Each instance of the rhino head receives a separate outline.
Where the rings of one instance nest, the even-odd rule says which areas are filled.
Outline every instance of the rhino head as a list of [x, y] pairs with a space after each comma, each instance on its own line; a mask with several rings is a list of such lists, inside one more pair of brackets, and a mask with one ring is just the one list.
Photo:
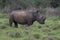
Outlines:
[[45, 16], [41, 16], [39, 9], [38, 11], [37, 9], [35, 13], [33, 13], [33, 14], [36, 21], [37, 21], [41, 24], [45, 24], [46, 17]]

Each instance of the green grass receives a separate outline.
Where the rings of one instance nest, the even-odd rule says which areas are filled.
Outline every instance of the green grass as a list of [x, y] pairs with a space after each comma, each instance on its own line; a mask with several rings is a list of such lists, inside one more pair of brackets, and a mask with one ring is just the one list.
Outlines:
[[60, 40], [60, 18], [58, 17], [51, 17], [47, 18], [44, 25], [38, 23], [37, 21], [35, 22], [34, 23], [32, 26], [28, 27], [22, 26], [24, 25], [19, 25], [19, 27], [17, 28], [13, 27], [15, 26], [11, 27], [9, 26], [8, 23], [8, 16], [9, 15], [5, 14], [0, 13], [0, 40]]

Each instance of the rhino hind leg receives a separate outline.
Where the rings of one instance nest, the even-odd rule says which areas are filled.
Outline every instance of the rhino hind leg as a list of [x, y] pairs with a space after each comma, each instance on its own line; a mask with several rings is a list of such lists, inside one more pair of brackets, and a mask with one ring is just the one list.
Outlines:
[[12, 26], [12, 22], [9, 23], [10, 27]]
[[10, 17], [9, 22], [10, 27], [12, 27], [12, 23], [13, 23], [12, 19]]
[[14, 20], [15, 27], [18, 28], [18, 23], [15, 21]]

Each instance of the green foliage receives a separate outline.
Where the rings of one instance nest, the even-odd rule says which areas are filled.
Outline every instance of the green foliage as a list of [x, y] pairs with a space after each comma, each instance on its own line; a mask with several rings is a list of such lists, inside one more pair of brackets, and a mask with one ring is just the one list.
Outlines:
[[0, 3], [0, 8], [4, 8], [6, 6], [10, 3], [9, 0], [1, 0]]
[[53, 1], [54, 2], [58, 3], [60, 6], [60, 0], [1, 0], [0, 3], [0, 8], [3, 8], [9, 5], [10, 6], [11, 6], [15, 9], [21, 8], [26, 9], [24, 8], [36, 7], [42, 6], [43, 7], [47, 7], [51, 6], [50, 3], [51, 2]]

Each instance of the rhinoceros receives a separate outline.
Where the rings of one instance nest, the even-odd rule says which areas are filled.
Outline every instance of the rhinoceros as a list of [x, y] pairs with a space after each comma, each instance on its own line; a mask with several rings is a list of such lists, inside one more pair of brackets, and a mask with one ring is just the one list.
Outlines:
[[45, 22], [46, 17], [42, 16], [41, 18], [40, 15], [39, 10], [34, 10], [36, 11], [31, 10], [33, 11], [29, 10], [31, 11], [25, 10], [21, 10], [23, 11], [18, 10], [20, 11], [16, 10], [17, 11], [12, 11], [10, 14], [9, 19], [9, 23], [11, 27], [13, 22], [15, 25], [15, 27], [18, 27], [18, 24], [26, 25], [25, 24], [29, 26], [32, 25], [34, 21], [38, 21], [40, 24], [44, 24]]

